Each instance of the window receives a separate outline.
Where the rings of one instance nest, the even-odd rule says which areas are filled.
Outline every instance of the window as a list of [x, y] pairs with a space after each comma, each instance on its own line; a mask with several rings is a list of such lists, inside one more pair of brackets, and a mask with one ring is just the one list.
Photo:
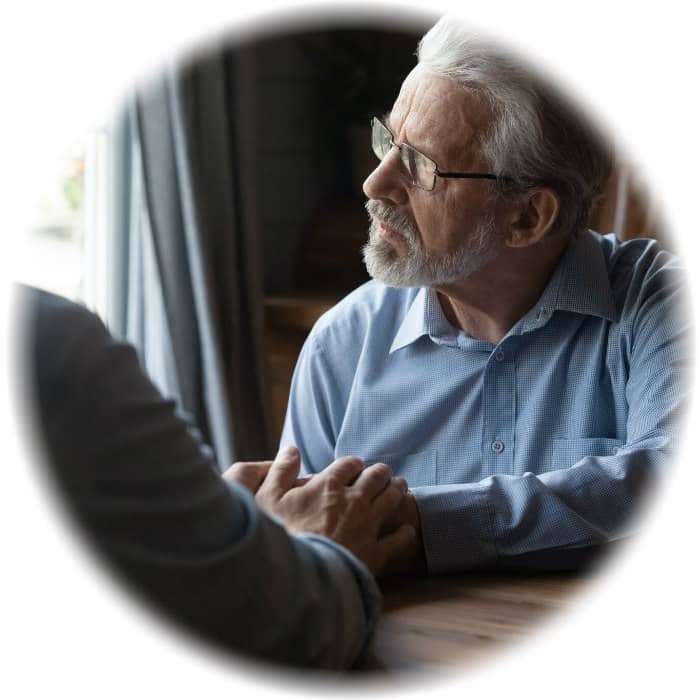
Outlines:
[[54, 183], [39, 194], [36, 209], [31, 215], [29, 226], [23, 233], [14, 276], [17, 281], [42, 288], [78, 300], [83, 299], [83, 262], [84, 232], [83, 221], [85, 169], [85, 143], [78, 143], [71, 148], [60, 166], [58, 178]]
[[108, 174], [108, 155], [109, 135], [106, 129], [95, 129], [87, 133], [82, 141], [73, 145], [60, 165], [59, 174], [55, 181], [40, 194], [28, 228], [22, 236], [16, 270], [14, 276], [17, 281], [44, 289], [84, 303], [104, 317], [107, 303], [109, 272], [107, 258], [110, 208]]

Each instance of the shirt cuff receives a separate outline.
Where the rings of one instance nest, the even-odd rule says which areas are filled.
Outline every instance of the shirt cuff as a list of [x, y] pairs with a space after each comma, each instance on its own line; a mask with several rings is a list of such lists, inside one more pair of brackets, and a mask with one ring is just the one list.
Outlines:
[[479, 484], [417, 487], [410, 489], [416, 500], [421, 522], [421, 530], [428, 574], [438, 574], [473, 569], [494, 562], [497, 558], [493, 525], [486, 486]]
[[365, 565], [348, 550], [333, 541], [322, 536], [310, 533], [303, 533], [295, 537], [304, 540], [311, 545], [327, 564], [329, 574], [332, 578], [335, 588], [340, 591], [343, 602], [343, 619], [341, 628], [345, 639], [357, 639], [358, 643], [350, 661], [354, 666], [361, 666], [367, 658], [381, 611], [383, 598], [374, 578]]

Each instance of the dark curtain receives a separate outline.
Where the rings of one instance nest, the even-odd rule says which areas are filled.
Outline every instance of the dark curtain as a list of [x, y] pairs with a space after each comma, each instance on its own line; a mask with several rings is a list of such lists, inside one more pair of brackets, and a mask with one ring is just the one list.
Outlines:
[[247, 85], [245, 58], [221, 49], [211, 49], [208, 53], [169, 68], [137, 90], [121, 132], [128, 145], [122, 160], [124, 177], [116, 188], [126, 247], [123, 278], [125, 308], [118, 313], [124, 334], [139, 350], [145, 368], [165, 395], [175, 398], [182, 409], [190, 415], [214, 450], [220, 469], [239, 459], [264, 459], [271, 451], [263, 340], [262, 274], [253, 194], [245, 180], [251, 140], [251, 125], [246, 106]]

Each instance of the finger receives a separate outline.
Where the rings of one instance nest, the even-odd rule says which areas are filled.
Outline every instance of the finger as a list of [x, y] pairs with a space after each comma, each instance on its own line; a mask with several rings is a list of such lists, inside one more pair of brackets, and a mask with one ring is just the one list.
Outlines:
[[370, 500], [374, 500], [387, 486], [391, 480], [391, 470], [386, 464], [378, 463], [364, 469], [351, 488], [357, 491], [362, 495]]
[[347, 486], [353, 483], [361, 473], [364, 467], [364, 463], [359, 458], [353, 457], [342, 457], [337, 459], [316, 476], [315, 481], [322, 483], [340, 486]]
[[296, 478], [296, 479], [293, 486], [296, 487], [302, 486], [309, 482], [312, 478], [315, 475], [311, 474], [307, 474], [309, 475], [304, 475]]
[[402, 500], [408, 490], [407, 482], [402, 477], [396, 477], [391, 480], [389, 485], [375, 498], [372, 504], [372, 509], [375, 516], [380, 524], [394, 515]]
[[222, 473], [222, 477], [227, 480], [238, 480], [237, 477], [241, 474], [250, 471], [254, 471], [260, 468], [265, 468], [266, 465], [268, 470], [273, 461], [261, 461], [259, 462], [236, 462], [228, 468]]
[[300, 455], [298, 450], [294, 446], [289, 446], [281, 449], [278, 453], [269, 470], [267, 477], [260, 490], [276, 499], [279, 498], [293, 487], [300, 470]]
[[234, 481], [240, 484], [252, 492], [256, 493], [266, 476], [272, 464], [272, 460], [257, 462], [236, 462], [221, 475], [226, 481]]

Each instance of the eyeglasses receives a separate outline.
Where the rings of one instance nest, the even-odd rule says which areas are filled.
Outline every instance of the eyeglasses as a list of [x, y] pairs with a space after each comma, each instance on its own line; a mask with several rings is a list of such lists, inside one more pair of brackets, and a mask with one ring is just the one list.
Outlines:
[[392, 134], [379, 118], [374, 117], [371, 122], [372, 132], [372, 150], [381, 162], [394, 146], [399, 150], [403, 174], [412, 184], [428, 192], [434, 189], [437, 177], [450, 178], [477, 179], [507, 180], [511, 178], [488, 173], [441, 172], [434, 161], [409, 145], [396, 143]]

